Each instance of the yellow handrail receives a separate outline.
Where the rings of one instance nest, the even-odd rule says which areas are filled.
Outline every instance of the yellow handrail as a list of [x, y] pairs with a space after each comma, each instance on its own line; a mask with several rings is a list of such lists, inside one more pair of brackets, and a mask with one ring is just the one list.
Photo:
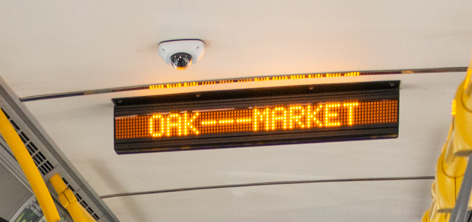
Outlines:
[[59, 200], [62, 206], [67, 209], [72, 218], [76, 222], [95, 222], [95, 219], [78, 203], [77, 199], [72, 191], [67, 186], [64, 182], [59, 174], [56, 174], [51, 177], [50, 182], [55, 190], [59, 196]]
[[59, 214], [52, 198], [47, 187], [34, 162], [20, 138], [19, 136], [5, 115], [1, 110], [0, 112], [0, 132], [3, 137], [7, 143], [22, 169], [36, 197], [45, 217], [48, 222], [56, 222], [61, 220]]

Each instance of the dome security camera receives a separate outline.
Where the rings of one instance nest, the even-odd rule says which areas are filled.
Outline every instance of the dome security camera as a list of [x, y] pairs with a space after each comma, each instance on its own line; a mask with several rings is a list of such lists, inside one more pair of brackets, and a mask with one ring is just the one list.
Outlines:
[[175, 69], [180, 70], [184, 70], [191, 65], [196, 63], [202, 56], [204, 52], [204, 41], [197, 39], [179, 39], [175, 40], [162, 41], [159, 45], [159, 54], [167, 64], [171, 64]]
[[183, 70], [190, 66], [192, 63], [192, 59], [193, 59], [191, 55], [187, 53], [176, 53], [172, 55], [170, 59], [171, 59], [171, 63], [174, 68], [178, 70]]

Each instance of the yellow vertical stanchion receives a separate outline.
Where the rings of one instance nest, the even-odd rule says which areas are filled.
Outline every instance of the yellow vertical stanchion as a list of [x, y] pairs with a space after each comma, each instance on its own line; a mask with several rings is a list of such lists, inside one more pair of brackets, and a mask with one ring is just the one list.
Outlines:
[[3, 137], [7, 143], [23, 171], [36, 197], [45, 217], [48, 222], [56, 222], [61, 220], [58, 212], [53, 200], [45, 183], [36, 166], [22, 141], [17, 133], [5, 115], [1, 110], [0, 112], [0, 132]]

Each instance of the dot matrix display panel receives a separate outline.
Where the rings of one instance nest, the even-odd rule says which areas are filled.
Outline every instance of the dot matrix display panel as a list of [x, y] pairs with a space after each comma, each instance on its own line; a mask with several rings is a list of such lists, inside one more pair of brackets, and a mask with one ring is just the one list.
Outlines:
[[399, 81], [314, 85], [219, 91], [143, 97], [113, 99], [115, 106], [115, 151], [120, 154], [125, 153], [167, 151], [269, 145], [365, 139], [394, 138], [398, 137]]

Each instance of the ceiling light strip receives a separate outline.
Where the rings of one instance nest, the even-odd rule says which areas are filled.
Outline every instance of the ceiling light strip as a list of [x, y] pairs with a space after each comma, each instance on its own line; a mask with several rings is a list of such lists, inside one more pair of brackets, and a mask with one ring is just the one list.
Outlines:
[[47, 94], [31, 96], [20, 98], [20, 101], [24, 102], [69, 97], [81, 96], [128, 91], [145, 90], [149, 89], [154, 90], [171, 88], [190, 87], [210, 85], [228, 84], [237, 83], [253, 82], [270, 81], [291, 80], [307, 79], [328, 78], [348, 77], [359, 76], [388, 75], [411, 74], [443, 73], [456, 72], [466, 72], [468, 67], [447, 67], [445, 68], [434, 68], [412, 69], [383, 70], [367, 71], [328, 72], [304, 74], [279, 75], [261, 76], [224, 79], [207, 80], [199, 81], [188, 81], [167, 83], [151, 84], [136, 86], [130, 86], [102, 89], [57, 93]]

